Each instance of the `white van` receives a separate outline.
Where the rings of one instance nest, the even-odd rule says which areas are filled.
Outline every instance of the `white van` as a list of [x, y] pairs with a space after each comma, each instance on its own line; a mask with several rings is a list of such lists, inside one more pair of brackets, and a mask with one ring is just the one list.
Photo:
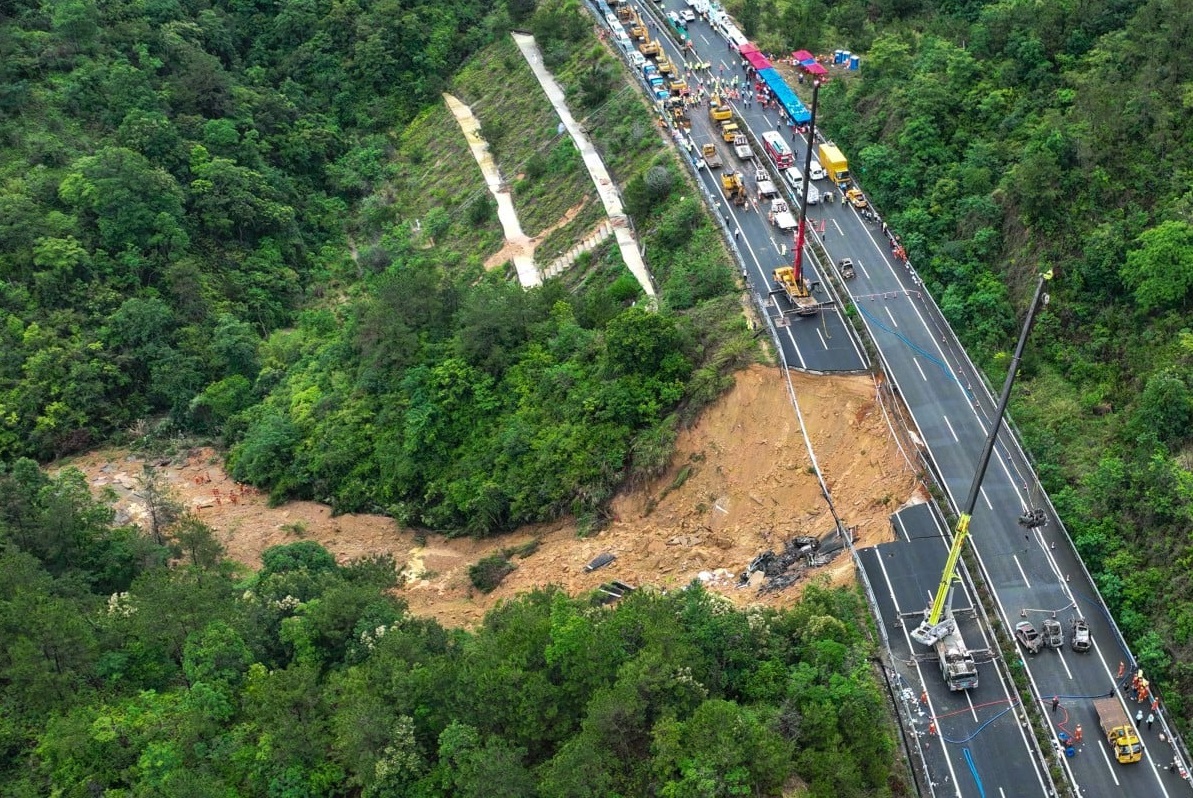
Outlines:
[[813, 157], [809, 171], [809, 176], [811, 180], [821, 180], [827, 178], [827, 174], [818, 161]]
[[783, 172], [785, 178], [791, 188], [797, 192], [802, 188], [803, 178], [801, 171], [795, 167], [790, 167]]
[[634, 68], [639, 70], [643, 68], [647, 62], [646, 56], [636, 50], [629, 53], [630, 63]]

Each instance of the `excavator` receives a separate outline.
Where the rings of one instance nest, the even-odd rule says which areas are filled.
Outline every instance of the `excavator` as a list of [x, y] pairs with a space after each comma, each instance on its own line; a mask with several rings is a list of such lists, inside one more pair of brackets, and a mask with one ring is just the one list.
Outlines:
[[942, 674], [951, 690], [970, 689], [977, 686], [977, 670], [962, 638], [952, 611], [952, 599], [957, 570], [964, 545], [970, 534], [970, 524], [983, 479], [993, 452], [1025, 346], [1038, 310], [1049, 300], [1043, 289], [1053, 273], [1048, 271], [1039, 276], [1034, 296], [1022, 329], [983, 450], [965, 503], [958, 517], [953, 539], [938, 587], [920, 625], [911, 633], [911, 637], [922, 645], [934, 648], [939, 656]]

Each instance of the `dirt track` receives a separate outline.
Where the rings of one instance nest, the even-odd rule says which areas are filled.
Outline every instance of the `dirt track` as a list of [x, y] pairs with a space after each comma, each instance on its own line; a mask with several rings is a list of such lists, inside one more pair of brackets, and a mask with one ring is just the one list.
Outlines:
[[[754, 589], [737, 587], [735, 577], [755, 555], [797, 535], [821, 535], [833, 527], [778, 370], [759, 365], [738, 374], [736, 387], [680, 436], [670, 473], [644, 488], [623, 493], [612, 502], [616, 521], [596, 536], [577, 539], [571, 520], [526, 528], [501, 538], [478, 541], [428, 535], [420, 546], [414, 533], [379, 515], [332, 515], [326, 505], [295, 501], [273, 509], [256, 490], [237, 486], [223, 471], [220, 456], [211, 449], [196, 450], [157, 467], [181, 500], [213, 528], [231, 557], [254, 568], [268, 546], [304, 539], [319, 540], [342, 562], [372, 552], [387, 552], [406, 565], [407, 585], [400, 591], [414, 612], [435, 617], [447, 625], [473, 625], [496, 601], [540, 585], [558, 583], [574, 593], [589, 590], [610, 579], [665, 588], [679, 587], [699, 578], [737, 603], [790, 604], [799, 587], [759, 597]], [[922, 490], [893, 442], [874, 398], [874, 383], [867, 377], [792, 376], [821, 468], [845, 523], [856, 528], [858, 546], [890, 539], [889, 513]], [[121, 450], [101, 450], [61, 463], [82, 469], [95, 489], [114, 488], [119, 510], [135, 520], [143, 513], [134, 491], [144, 461]], [[468, 584], [467, 567], [487, 554], [537, 538], [541, 545], [490, 595], [479, 594]], [[835, 582], [852, 579], [853, 568], [846, 555], [819, 570]], [[617, 555], [616, 562], [591, 574], [583, 566], [603, 551]]]

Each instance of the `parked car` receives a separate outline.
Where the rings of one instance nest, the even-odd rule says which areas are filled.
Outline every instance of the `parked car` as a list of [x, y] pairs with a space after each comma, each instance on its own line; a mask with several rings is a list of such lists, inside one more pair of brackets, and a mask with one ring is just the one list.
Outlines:
[[696, 21], [696, 15], [694, 11], [690, 9], [685, 9], [682, 13], [682, 17], [685, 22], [690, 23]]
[[1042, 637], [1030, 621], [1022, 621], [1016, 624], [1015, 631], [1015, 638], [1033, 655], [1039, 653], [1044, 642]]
[[809, 179], [815, 181], [827, 178], [827, 174], [819, 162], [815, 158], [811, 162], [809, 169]]
[[1085, 652], [1090, 650], [1092, 646], [1092, 638], [1088, 623], [1083, 617], [1078, 616], [1071, 619], [1071, 629], [1070, 644], [1072, 649], [1076, 652]]

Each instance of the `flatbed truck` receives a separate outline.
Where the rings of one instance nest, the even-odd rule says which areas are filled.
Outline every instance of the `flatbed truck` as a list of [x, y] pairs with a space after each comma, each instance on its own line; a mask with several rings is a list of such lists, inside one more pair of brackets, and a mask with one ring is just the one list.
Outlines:
[[1121, 764], [1136, 763], [1142, 760], [1142, 745], [1137, 732], [1119, 698], [1114, 696], [1094, 700], [1093, 704], [1103, 734], [1112, 748], [1116, 760]]

